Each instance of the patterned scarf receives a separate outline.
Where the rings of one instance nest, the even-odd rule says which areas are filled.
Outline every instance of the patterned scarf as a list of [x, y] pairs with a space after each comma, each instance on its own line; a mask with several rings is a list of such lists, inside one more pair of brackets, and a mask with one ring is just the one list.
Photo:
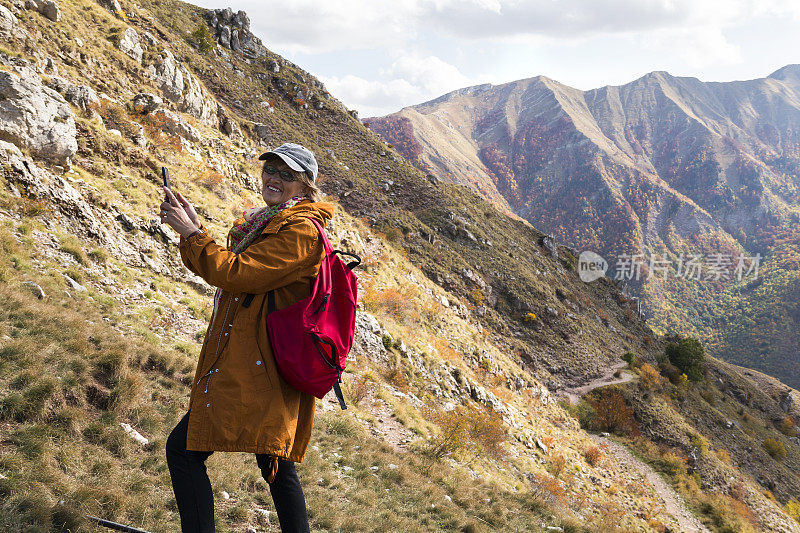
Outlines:
[[[273, 217], [284, 210], [292, 207], [301, 201], [307, 199], [305, 196], [295, 196], [281, 204], [273, 206], [264, 206], [249, 209], [243, 212], [244, 223], [235, 226], [229, 231], [228, 238], [228, 249], [237, 254], [242, 252], [260, 235], [267, 224]], [[221, 297], [222, 290], [217, 287], [214, 297], [214, 305], [212, 317], [212, 325], [216, 315]]]

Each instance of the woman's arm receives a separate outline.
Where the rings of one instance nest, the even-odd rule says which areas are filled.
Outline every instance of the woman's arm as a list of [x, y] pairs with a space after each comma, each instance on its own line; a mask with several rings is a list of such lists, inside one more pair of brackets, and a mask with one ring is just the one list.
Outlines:
[[244, 292], [259, 294], [289, 284], [310, 273], [314, 269], [322, 254], [321, 244], [318, 231], [312, 222], [303, 218], [290, 221], [279, 229], [277, 233], [269, 234], [261, 240], [253, 243], [243, 252], [236, 254], [219, 245], [206, 233], [198, 233], [186, 239], [181, 238], [179, 247], [184, 264], [193, 272], [204, 279], [209, 284], [233, 293]]

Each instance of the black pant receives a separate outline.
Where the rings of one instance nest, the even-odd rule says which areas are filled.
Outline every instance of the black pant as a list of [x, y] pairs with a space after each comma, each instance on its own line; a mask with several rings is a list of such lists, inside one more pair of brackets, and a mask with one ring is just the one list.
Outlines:
[[[206, 471], [205, 460], [214, 452], [186, 450], [187, 429], [189, 413], [187, 412], [172, 431], [166, 442], [166, 457], [181, 521], [182, 533], [201, 533], [214, 532], [214, 509], [212, 488]], [[304, 495], [293, 462], [278, 458], [278, 469], [274, 481], [269, 486], [282, 532], [309, 532], [309, 526]], [[265, 479], [269, 473], [269, 454], [255, 454], [258, 465]]]

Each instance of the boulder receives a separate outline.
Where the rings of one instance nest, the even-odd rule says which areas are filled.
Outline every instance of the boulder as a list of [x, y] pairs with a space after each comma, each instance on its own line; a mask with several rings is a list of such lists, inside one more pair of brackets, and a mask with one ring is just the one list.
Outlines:
[[133, 99], [133, 107], [136, 112], [142, 114], [147, 114], [152, 112], [159, 108], [164, 103], [161, 97], [151, 93], [138, 93]]
[[0, 35], [18, 38], [24, 38], [28, 35], [21, 27], [17, 18], [9, 9], [2, 5], [0, 5]]
[[39, 299], [45, 299], [46, 295], [41, 287], [36, 283], [32, 281], [23, 281], [22, 284], [30, 289], [33, 294]]
[[122, 9], [118, 1], [119, 0], [99, 0], [99, 4], [105, 8], [115, 15], [119, 16], [122, 12]]
[[792, 409], [795, 404], [795, 400], [793, 395], [792, 395], [791, 391], [787, 391], [784, 395], [780, 402], [780, 407], [783, 412], [788, 413]]
[[51, 76], [45, 84], [64, 96], [66, 100], [82, 110], [85, 110], [93, 105], [96, 105], [100, 103], [99, 99], [95, 91], [91, 87], [83, 85], [77, 86], [65, 78], [58, 76]]
[[26, 148], [39, 157], [63, 164], [68, 163], [77, 151], [75, 118], [67, 101], [56, 91], [42, 84], [41, 78], [33, 71], [23, 67], [18, 74], [7, 71], [0, 71], [0, 138]]
[[26, 0], [25, 5], [27, 9], [30, 9], [38, 12], [50, 20], [58, 23], [61, 19], [60, 9], [57, 3], [52, 0]]
[[98, 105], [100, 102], [96, 92], [90, 87], [83, 85], [78, 86], [73, 86], [68, 89], [65, 94], [66, 100], [83, 110], [87, 109], [94, 105]]
[[143, 49], [141, 45], [141, 41], [137, 32], [133, 28], [128, 27], [123, 34], [119, 42], [118, 46], [121, 51], [141, 64], [143, 53]]

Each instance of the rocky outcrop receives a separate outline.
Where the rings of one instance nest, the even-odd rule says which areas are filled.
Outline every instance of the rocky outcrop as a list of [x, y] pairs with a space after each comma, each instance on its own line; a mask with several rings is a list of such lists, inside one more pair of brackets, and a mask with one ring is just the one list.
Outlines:
[[21, 38], [25, 38], [27, 34], [20, 26], [17, 18], [11, 11], [2, 5], [0, 5], [0, 35], [10, 37]]
[[149, 93], [139, 93], [134, 97], [132, 102], [135, 112], [142, 114], [147, 114], [152, 112], [159, 108], [163, 104], [163, 100], [159, 96]]
[[93, 105], [98, 105], [100, 102], [96, 93], [92, 88], [85, 85], [75, 85], [65, 78], [58, 76], [51, 76], [47, 85], [64, 96], [66, 100], [82, 110], [86, 110]]
[[197, 118], [207, 125], [214, 127], [218, 126], [217, 117], [218, 103], [206, 93], [197, 80], [175, 57], [169, 50], [164, 50], [158, 63], [150, 67], [159, 87], [162, 91], [166, 99], [178, 104], [179, 109]]
[[237, 52], [251, 59], [255, 59], [266, 56], [267, 50], [259, 39], [250, 32], [250, 19], [244, 11], [233, 12], [231, 8], [217, 9], [209, 12], [209, 23], [215, 33], [217, 41], [222, 46]]
[[33, 10], [38, 12], [51, 21], [58, 22], [61, 20], [61, 13], [58, 4], [52, 0], [26, 0], [25, 5], [27, 9]]
[[782, 397], [780, 403], [780, 407], [783, 412], [787, 413], [791, 411], [795, 404], [795, 400], [793, 395], [791, 391], [787, 391]]
[[[103, 209], [87, 201], [80, 192], [67, 178], [53, 174], [41, 168], [25, 157], [17, 147], [7, 142], [0, 141], [0, 169], [6, 180], [27, 197], [46, 200], [52, 209], [44, 220], [49, 226], [86, 238], [131, 266], [148, 269], [165, 275], [182, 277], [189, 281], [196, 281], [197, 277], [185, 270], [177, 259], [170, 265], [160, 257], [150, 257], [147, 253], [159, 242], [172, 246], [178, 246], [179, 236], [154, 218], [146, 222], [124, 215], [128, 223], [123, 223], [123, 215], [114, 204]], [[137, 230], [143, 231], [133, 240], [127, 232]]]
[[181, 119], [178, 115], [173, 112], [163, 108], [160, 108], [150, 114], [165, 132], [182, 137], [195, 142], [200, 140], [201, 136], [196, 129]]
[[74, 116], [68, 103], [58, 92], [42, 84], [41, 78], [31, 69], [21, 68], [18, 72], [0, 71], [0, 139], [8, 141], [20, 147], [27, 148], [38, 157], [63, 164], [69, 162], [77, 151], [76, 129]]
[[133, 28], [128, 27], [123, 34], [119, 41], [118, 46], [120, 50], [133, 59], [140, 63], [142, 62], [143, 50], [138, 33]]

